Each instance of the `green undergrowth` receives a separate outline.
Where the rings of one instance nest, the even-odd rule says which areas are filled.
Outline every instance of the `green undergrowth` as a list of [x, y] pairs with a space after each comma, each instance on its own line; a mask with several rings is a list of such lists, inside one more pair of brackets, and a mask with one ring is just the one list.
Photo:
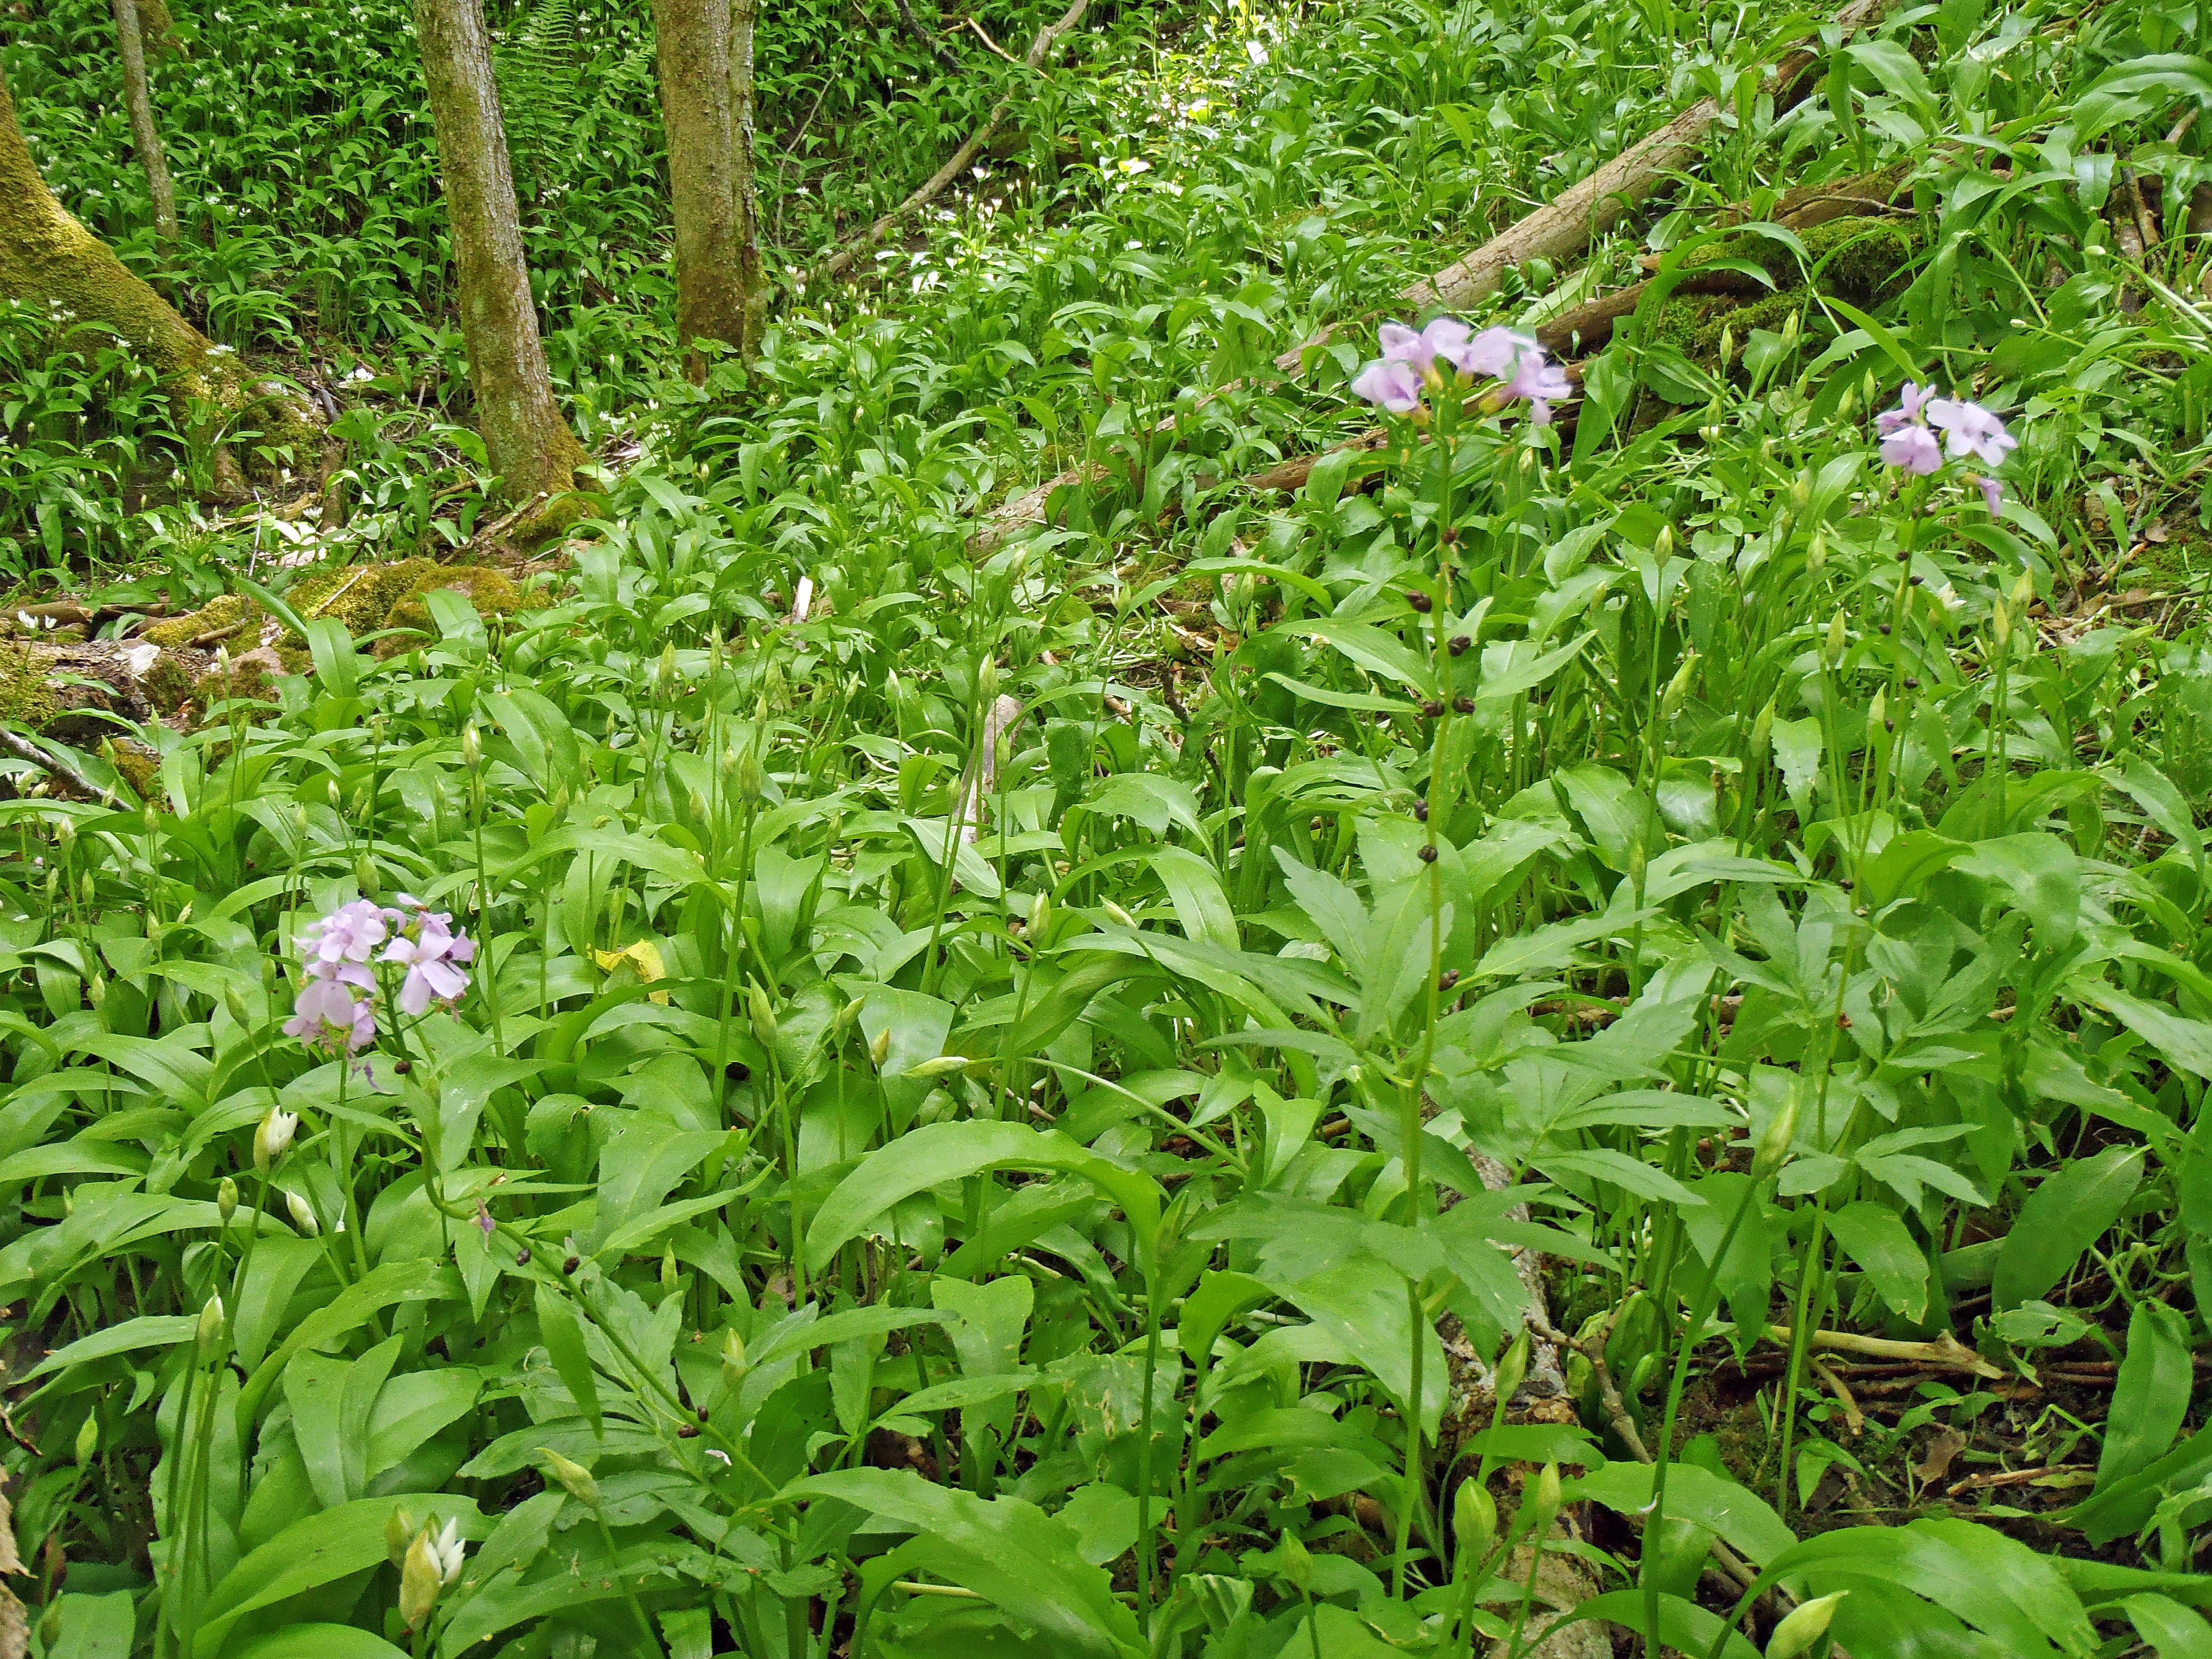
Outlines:
[[[1759, 90], [1778, 12], [1369, 2], [1291, 14], [1121, 11], [1020, 106], [1027, 161], [995, 161], [851, 291], [792, 298], [754, 367], [690, 389], [657, 362], [641, 16], [579, 14], [610, 206], [558, 173], [557, 123], [526, 125], [539, 275], [568, 406], [622, 467], [541, 589], [429, 562], [475, 525], [452, 346], [362, 329], [342, 430], [356, 466], [348, 527], [158, 519], [126, 596], [178, 591], [158, 644], [289, 611], [303, 627], [128, 768], [73, 744], [88, 793], [0, 757], [0, 1258], [12, 1512], [40, 1659], [1046, 1656], [1223, 1659], [1582, 1652], [2193, 1659], [2212, 1644], [2212, 1439], [2197, 1380], [2212, 1276], [2211, 646], [2185, 602], [2131, 608], [2109, 587], [2203, 546], [2207, 254], [2179, 206], [2205, 180], [2212, 24], [2195, 9], [1942, 6], [1818, 48], [1811, 95], [1778, 110]], [[1708, 94], [1732, 114], [1673, 187], [1576, 262], [1525, 266], [1468, 322], [1521, 324], [1642, 274], [1750, 258], [1778, 285], [1745, 306], [1627, 320], [1548, 425], [1445, 398], [1264, 500], [1233, 481], [1375, 425], [1346, 389], [1395, 293]], [[902, 187], [949, 143], [857, 156], [909, 107], [951, 137], [994, 86], [893, 96], [854, 70], [890, 36], [797, 14], [769, 57], [785, 250]], [[404, 32], [364, 7], [365, 66], [259, 50], [310, 23], [253, 9], [198, 18], [191, 74], [266, 77], [268, 121], [357, 136], [402, 210], [432, 157], [404, 99], [368, 105]], [[337, 252], [331, 311], [286, 293], [265, 343], [389, 283], [388, 314], [446, 326], [432, 232]], [[2018, 448], [1903, 476], [1878, 449], [1907, 379], [1998, 412]], [[1899, 164], [1911, 211], [1781, 239], [1747, 230], [1796, 188]], [[386, 932], [348, 959], [374, 1026], [349, 1064], [311, 1019], [319, 921]], [[43, 109], [98, 34], [88, 7], [10, 39]], [[40, 143], [58, 179], [112, 176], [106, 113], [76, 111]], [[1090, 469], [1044, 525], [978, 537], [994, 505], [1064, 468]], [[2136, 262], [2106, 215], [2127, 177], [2159, 179], [2162, 233]], [[238, 235], [287, 236], [287, 207], [267, 193], [225, 213]], [[1296, 380], [1262, 371], [1324, 322], [1344, 325]]]

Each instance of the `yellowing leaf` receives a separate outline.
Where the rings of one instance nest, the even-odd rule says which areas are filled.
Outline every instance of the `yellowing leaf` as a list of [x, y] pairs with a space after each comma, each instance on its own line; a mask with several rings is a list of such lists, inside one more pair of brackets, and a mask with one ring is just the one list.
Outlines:
[[[649, 983], [666, 977], [665, 963], [657, 945], [649, 940], [639, 940], [616, 951], [591, 948], [590, 954], [601, 970], [611, 975], [626, 963], [634, 967], [641, 981]], [[670, 995], [665, 990], [648, 994], [650, 1000], [662, 1006], [669, 1006]]]

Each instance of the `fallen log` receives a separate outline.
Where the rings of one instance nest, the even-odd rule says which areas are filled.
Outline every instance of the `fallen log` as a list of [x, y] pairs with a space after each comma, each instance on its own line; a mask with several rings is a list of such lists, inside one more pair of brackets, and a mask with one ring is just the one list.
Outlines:
[[[1498, 289], [1508, 268], [1539, 258], [1556, 260], [1579, 253], [1666, 180], [1700, 155], [1706, 133], [1723, 113], [1717, 100], [1708, 97], [1690, 106], [1668, 123], [1457, 263], [1399, 293], [1398, 302], [1417, 316], [1426, 310], [1464, 310]], [[1765, 78], [1764, 90], [1779, 99], [1818, 59], [1819, 52], [1802, 47], [1783, 57]], [[1329, 342], [1340, 325], [1331, 324], [1276, 360], [1278, 371], [1294, 377], [1303, 372], [1309, 353]], [[1880, 21], [1887, 0], [1853, 0], [1834, 20], [1845, 34]]]

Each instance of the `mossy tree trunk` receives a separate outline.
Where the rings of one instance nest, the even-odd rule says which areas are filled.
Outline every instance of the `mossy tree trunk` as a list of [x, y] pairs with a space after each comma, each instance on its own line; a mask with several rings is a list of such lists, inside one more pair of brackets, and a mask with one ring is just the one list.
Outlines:
[[575, 471], [587, 459], [555, 400], [526, 265], [509, 157], [494, 79], [490, 42], [480, 0], [414, 0], [414, 12], [457, 268], [459, 303], [479, 432], [510, 498], [527, 503], [542, 495], [550, 514], [574, 489]]
[[687, 349], [687, 368], [695, 382], [705, 378], [706, 356], [691, 347], [702, 339], [743, 347], [745, 314], [739, 258], [729, 65], [731, 17], [727, 0], [654, 0], [653, 15], [659, 95], [668, 151], [674, 224], [678, 335]]
[[114, 335], [161, 375], [182, 405], [200, 407], [186, 419], [216, 431], [244, 422], [258, 429], [263, 445], [290, 446], [301, 459], [315, 441], [320, 423], [306, 404], [272, 381], [258, 380], [234, 352], [213, 345], [64, 208], [47, 187], [28, 149], [3, 73], [0, 75], [0, 293], [19, 301], [49, 305]]
[[757, 349], [765, 319], [768, 293], [762, 262], [756, 162], [755, 110], [755, 38], [760, 0], [731, 0], [728, 64], [733, 155], [732, 184], [737, 225], [739, 284], [744, 296], [744, 333], [739, 344], [748, 363]]
[[112, 0], [122, 66], [125, 103], [135, 145], [148, 179], [154, 221], [158, 234], [173, 242], [179, 235], [173, 188], [155, 119], [137, 0]]

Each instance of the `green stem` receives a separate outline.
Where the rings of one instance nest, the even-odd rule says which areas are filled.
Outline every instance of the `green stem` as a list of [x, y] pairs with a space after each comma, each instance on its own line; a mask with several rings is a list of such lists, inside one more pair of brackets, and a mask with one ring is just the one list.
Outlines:
[[[1653, 1498], [1644, 1534], [1648, 1545], [1655, 1547], [1664, 1525], [1666, 1493], [1680, 1406], [1698, 1340], [1718, 1301], [1720, 1276], [1733, 1242], [1758, 1197], [1761, 1182], [1755, 1178], [1747, 1184], [1712, 1258], [1709, 1274], [1699, 1291], [1688, 1323], [1677, 1337], [1677, 1350], [1657, 1445], [1654, 1449]], [[1644, 1631], [1656, 1652], [1660, 1589], [1654, 1562], [1645, 1561], [1639, 1569], [1644, 1593]]]

